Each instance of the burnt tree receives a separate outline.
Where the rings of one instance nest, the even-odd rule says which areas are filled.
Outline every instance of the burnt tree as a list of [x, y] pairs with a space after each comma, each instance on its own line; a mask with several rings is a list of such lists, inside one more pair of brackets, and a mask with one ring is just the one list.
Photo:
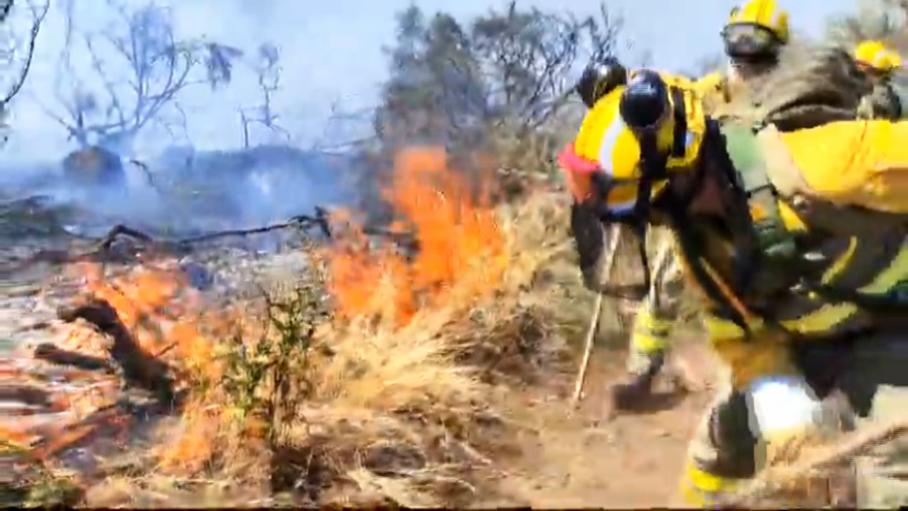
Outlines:
[[[67, 43], [60, 57], [56, 87], [56, 98], [62, 114], [45, 107], [45, 112], [60, 124], [79, 147], [64, 160], [64, 172], [67, 177], [80, 184], [105, 185], [123, 183], [122, 155], [129, 152], [136, 136], [153, 122], [174, 135], [177, 128], [185, 132], [186, 118], [177, 100], [180, 93], [189, 87], [206, 84], [214, 88], [230, 82], [232, 75], [232, 63], [239, 50], [212, 42], [199, 40], [177, 40], [169, 11], [152, 2], [133, 10], [114, 0], [107, 1], [119, 21], [114, 27], [97, 33], [78, 33], [75, 27], [71, 0], [64, 12]], [[72, 51], [82, 51], [90, 57], [91, 65], [85, 76], [76, 71], [71, 60]], [[113, 71], [126, 69], [125, 73]]]
[[280, 51], [275, 45], [265, 43], [258, 48], [257, 60], [250, 65], [257, 77], [257, 81], [261, 95], [261, 102], [256, 107], [244, 108], [239, 109], [243, 138], [243, 148], [249, 148], [251, 143], [251, 126], [260, 125], [269, 131], [280, 135], [285, 139], [289, 139], [291, 134], [278, 123], [279, 117], [272, 105], [273, 96], [279, 90], [282, 70], [280, 63]]
[[502, 12], [493, 10], [464, 24], [447, 13], [437, 13], [428, 19], [418, 7], [413, 6], [398, 15], [398, 32], [395, 46], [385, 51], [389, 55], [391, 76], [382, 89], [382, 103], [376, 113], [375, 128], [385, 146], [415, 141], [476, 146], [492, 132], [507, 127], [522, 136], [538, 130], [557, 114], [570, 98], [570, 91], [579, 68], [591, 58], [615, 53], [621, 25], [602, 4], [598, 17], [577, 18], [567, 13], [546, 12], [535, 8], [519, 9], [514, 1]]

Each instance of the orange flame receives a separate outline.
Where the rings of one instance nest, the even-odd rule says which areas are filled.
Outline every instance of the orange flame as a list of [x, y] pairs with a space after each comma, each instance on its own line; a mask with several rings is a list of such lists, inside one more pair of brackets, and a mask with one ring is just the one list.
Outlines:
[[[156, 268], [140, 267], [125, 276], [106, 277], [100, 266], [88, 264], [75, 267], [85, 278], [85, 291], [92, 297], [106, 302], [116, 311], [118, 318], [138, 347], [148, 356], [166, 360], [173, 370], [175, 382], [185, 384], [196, 382], [218, 382], [224, 375], [224, 363], [215, 356], [215, 339], [221, 338], [231, 327], [233, 310], [229, 308], [213, 311], [205, 311], [201, 296], [189, 286], [182, 272]], [[182, 429], [169, 438], [167, 443], [156, 451], [163, 468], [195, 470], [211, 457], [215, 447], [214, 433], [219, 428], [222, 416], [218, 413], [212, 414], [203, 394], [195, 397], [184, 407]], [[90, 424], [80, 424], [62, 434], [53, 435], [41, 455], [49, 454], [80, 440], [94, 429]], [[78, 407], [79, 403], [68, 398], [68, 408]], [[202, 384], [203, 390], [212, 388]]]
[[210, 381], [216, 381], [222, 373], [221, 366], [213, 361], [214, 342], [201, 331], [200, 327], [216, 327], [221, 322], [210, 316], [202, 318], [201, 298], [189, 287], [184, 275], [178, 272], [151, 268], [140, 268], [129, 276], [111, 279], [105, 279], [97, 265], [84, 265], [80, 267], [87, 280], [86, 289], [93, 297], [107, 302], [117, 313], [120, 320], [143, 351], [152, 356], [158, 356], [172, 351], [176, 353], [179, 365]]
[[188, 403], [183, 413], [180, 428], [166, 443], [160, 446], [156, 451], [161, 468], [167, 471], [181, 471], [192, 473], [201, 469], [214, 453], [216, 436], [222, 419], [222, 411], [205, 403], [198, 398]]
[[395, 229], [405, 226], [411, 230], [418, 244], [418, 253], [410, 260], [396, 248], [386, 246], [369, 251], [362, 230], [357, 231], [344, 243], [334, 249], [330, 257], [329, 288], [337, 303], [337, 314], [347, 318], [359, 315], [390, 313], [398, 325], [406, 324], [423, 307], [450, 301], [454, 290], [467, 299], [493, 292], [501, 280], [506, 264], [506, 244], [489, 197], [488, 181], [482, 183], [479, 193], [474, 195], [462, 173], [448, 168], [446, 152], [442, 147], [407, 148], [396, 156], [392, 183], [384, 191], [385, 197], [394, 208], [399, 220], [393, 225]]

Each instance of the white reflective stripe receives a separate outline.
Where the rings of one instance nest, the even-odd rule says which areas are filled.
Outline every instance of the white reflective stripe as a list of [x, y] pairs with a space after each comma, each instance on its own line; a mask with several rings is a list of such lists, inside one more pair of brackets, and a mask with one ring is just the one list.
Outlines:
[[607, 209], [612, 212], [617, 213], [625, 213], [629, 212], [635, 208], [636, 202], [636, 198], [623, 204], [613, 205], [609, 203]]
[[612, 122], [604, 134], [602, 142], [600, 146], [599, 157], [600, 165], [604, 173], [611, 176], [614, 172], [613, 158], [613, 154], [617, 144], [617, 140], [625, 125], [620, 115], [615, 115]]
[[752, 424], [753, 432], [758, 438], [764, 438], [780, 433], [816, 424], [821, 410], [821, 403], [803, 379], [790, 376], [775, 376], [758, 379], [751, 384], [748, 390], [750, 408], [756, 424]]

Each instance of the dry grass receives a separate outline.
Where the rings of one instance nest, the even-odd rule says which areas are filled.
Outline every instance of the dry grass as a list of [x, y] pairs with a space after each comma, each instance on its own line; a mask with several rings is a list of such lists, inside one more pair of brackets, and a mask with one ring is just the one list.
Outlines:
[[35, 458], [24, 443], [9, 440], [10, 435], [4, 434], [0, 441], [0, 465], [5, 469], [0, 478], [0, 507], [30, 507], [60, 505], [70, 505], [81, 498], [82, 491], [74, 474], [62, 471], [56, 471], [42, 460]]
[[[321, 315], [321, 301], [292, 307], [293, 297], [322, 295], [322, 272], [316, 271], [268, 288], [274, 304], [286, 306], [280, 314], [271, 314], [269, 329], [261, 329], [267, 308], [244, 306], [242, 335], [218, 339], [219, 384], [200, 377], [179, 418], [161, 423], [151, 458], [111, 472], [103, 483], [90, 488], [83, 502], [92, 505], [265, 505], [291, 502], [297, 504], [391, 504], [409, 506], [465, 506], [495, 494], [499, 471], [492, 459], [511, 448], [511, 424], [498, 406], [514, 387], [532, 383], [545, 373], [567, 367], [569, 338], [581, 336], [593, 296], [581, 288], [567, 231], [566, 211], [560, 194], [535, 193], [520, 203], [499, 208], [499, 223], [507, 250], [507, 269], [491, 295], [452, 286], [444, 301], [419, 309], [403, 327], [376, 314], [341, 322]], [[374, 298], [394, 297], [395, 289], [389, 280]]]
[[[908, 431], [908, 423], [904, 420], [895, 420], [868, 427], [831, 441], [818, 441], [804, 444], [789, 458], [774, 464], [738, 492], [730, 501], [729, 505], [749, 507], [760, 505], [765, 507], [767, 502], [777, 503], [784, 498], [787, 505], [812, 506], [833, 504], [851, 506], [853, 502], [829, 503], [830, 491], [848, 495], [848, 488], [832, 488], [843, 468], [847, 468], [855, 457], [866, 454], [878, 447], [904, 436]], [[855, 483], [851, 477], [842, 482], [850, 487]], [[816, 491], [818, 483], [824, 486], [821, 492]]]
[[[148, 446], [140, 445], [123, 458], [105, 464], [98, 479], [83, 481], [86, 491], [81, 503], [96, 506], [213, 506], [346, 504], [350, 505], [465, 506], [495, 498], [502, 469], [495, 462], [515, 451], [515, 428], [525, 427], [510, 419], [504, 405], [521, 387], [549, 380], [553, 372], [571, 371], [569, 342], [582, 339], [594, 295], [582, 287], [568, 228], [567, 196], [556, 192], [533, 192], [494, 211], [505, 259], [494, 263], [504, 271], [491, 288], [479, 293], [484, 258], [463, 267], [445, 292], [418, 306], [404, 325], [394, 321], [400, 281], [385, 278], [369, 299], [382, 308], [350, 318], [330, 317], [326, 294], [326, 262], [313, 251], [312, 264], [305, 274], [272, 272], [266, 287], [270, 302], [242, 302], [212, 311], [212, 304], [184, 292], [169, 293], [181, 283], [155, 280], [156, 286], [121, 286], [117, 289], [162, 289], [145, 297], [147, 304], [113, 303], [139, 343], [156, 348], [176, 344], [163, 356], [190, 391], [177, 414], [157, 423]], [[184, 333], [176, 343], [168, 334]], [[161, 331], [165, 338], [148, 335]], [[173, 324], [195, 328], [174, 329]]]
[[485, 454], [507, 443], [495, 400], [503, 393], [498, 384], [530, 381], [565, 355], [564, 337], [579, 328], [557, 313], [572, 310], [566, 282], [551, 274], [551, 262], [563, 254], [565, 235], [551, 237], [553, 197], [538, 195], [514, 211], [502, 211], [502, 224], [511, 256], [504, 279], [494, 295], [474, 300], [453, 290], [445, 305], [419, 310], [408, 325], [398, 329], [365, 317], [344, 326], [328, 325], [322, 332], [311, 367], [312, 396], [280, 433], [277, 448], [282, 467], [298, 467], [280, 474], [284, 484], [305, 475], [312, 501], [358, 502], [379, 497], [403, 506], [466, 505], [474, 499], [495, 474]]

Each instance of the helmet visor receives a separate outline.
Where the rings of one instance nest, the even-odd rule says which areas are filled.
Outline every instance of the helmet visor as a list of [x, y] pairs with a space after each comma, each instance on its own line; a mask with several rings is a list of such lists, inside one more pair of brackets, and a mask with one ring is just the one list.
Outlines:
[[876, 83], [884, 80], [888, 78], [892, 75], [892, 72], [888, 70], [875, 67], [869, 63], [858, 61], [857, 66], [871, 82]]

